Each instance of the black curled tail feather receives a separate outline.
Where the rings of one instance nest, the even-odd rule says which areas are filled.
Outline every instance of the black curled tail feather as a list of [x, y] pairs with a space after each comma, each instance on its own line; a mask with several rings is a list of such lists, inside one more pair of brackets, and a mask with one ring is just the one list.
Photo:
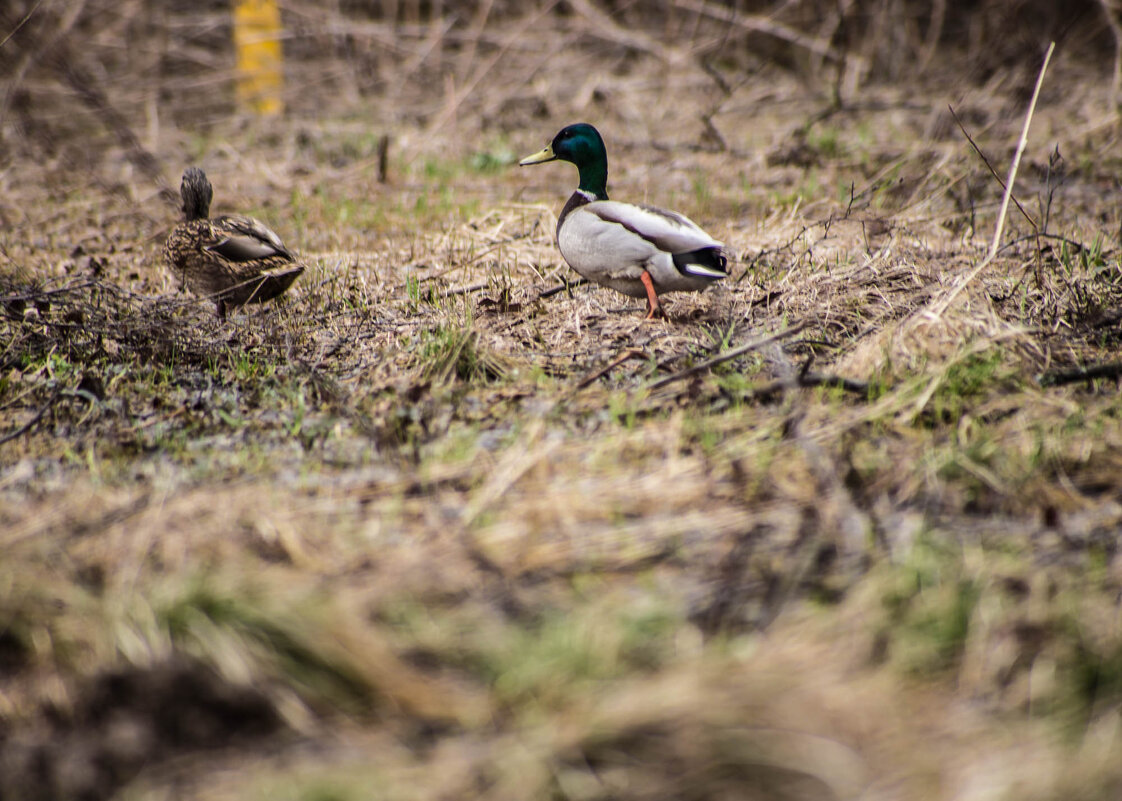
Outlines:
[[672, 259], [678, 271], [684, 275], [711, 279], [716, 280], [727, 276], [727, 260], [720, 247], [711, 246], [685, 252], [672, 254]]

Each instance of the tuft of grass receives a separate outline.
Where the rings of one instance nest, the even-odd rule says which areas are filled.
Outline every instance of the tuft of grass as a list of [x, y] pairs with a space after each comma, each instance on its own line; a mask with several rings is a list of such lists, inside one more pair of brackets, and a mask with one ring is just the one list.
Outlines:
[[379, 693], [361, 669], [309, 630], [308, 623], [317, 616], [308, 610], [323, 602], [313, 598], [303, 600], [299, 616], [272, 610], [244, 587], [222, 592], [212, 580], [200, 578], [158, 603], [154, 609], [155, 623], [165, 630], [173, 646], [215, 663], [230, 672], [241, 673], [243, 679], [268, 677], [298, 691], [307, 703], [324, 708], [364, 714], [372, 709]]
[[907, 560], [893, 571], [891, 587], [883, 597], [887, 630], [891, 631], [893, 660], [907, 670], [921, 674], [936, 675], [953, 673], [961, 664], [972, 629], [981, 591], [980, 585], [964, 563], [966, 556], [957, 544], [940, 541], [930, 533], [924, 533], [911, 545]]
[[929, 410], [928, 419], [937, 424], [957, 421], [983, 398], [990, 395], [1008, 383], [1016, 381], [1016, 372], [1008, 365], [1006, 352], [1001, 347], [989, 347], [980, 352], [970, 351], [949, 361], [936, 378], [937, 385], [925, 408]]
[[484, 384], [501, 379], [507, 375], [509, 368], [507, 361], [481, 344], [478, 335], [469, 322], [464, 327], [440, 326], [426, 334], [419, 349], [420, 372], [424, 379], [438, 385], [459, 381], [469, 385]]

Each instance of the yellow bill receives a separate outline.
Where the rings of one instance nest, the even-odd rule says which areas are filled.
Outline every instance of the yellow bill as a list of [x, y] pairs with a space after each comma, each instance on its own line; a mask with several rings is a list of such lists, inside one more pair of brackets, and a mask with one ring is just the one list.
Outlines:
[[544, 149], [534, 154], [523, 159], [519, 163], [520, 166], [524, 166], [557, 160], [551, 145], [547, 145]]

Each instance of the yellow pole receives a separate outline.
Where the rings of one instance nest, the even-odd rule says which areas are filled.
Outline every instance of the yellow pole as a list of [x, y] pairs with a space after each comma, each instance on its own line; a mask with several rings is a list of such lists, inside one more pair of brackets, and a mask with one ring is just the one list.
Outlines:
[[283, 110], [283, 59], [281, 43], [282, 28], [280, 14], [276, 0], [234, 0], [234, 39], [237, 56], [237, 69], [238, 73], [237, 94], [239, 105], [244, 109], [266, 116], [280, 114]]

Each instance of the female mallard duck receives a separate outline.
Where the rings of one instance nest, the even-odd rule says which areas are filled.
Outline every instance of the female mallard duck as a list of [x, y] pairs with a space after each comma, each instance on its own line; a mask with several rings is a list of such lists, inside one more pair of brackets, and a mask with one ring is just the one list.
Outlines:
[[209, 220], [209, 209], [213, 194], [212, 186], [201, 168], [191, 167], [184, 172], [181, 189], [185, 222], [178, 224], [169, 236], [164, 249], [165, 260], [182, 285], [197, 294], [214, 298], [218, 317], [224, 320], [227, 307], [268, 301], [282, 294], [304, 270], [274, 232], [258, 220], [240, 215], [226, 215]]
[[563, 208], [557, 223], [556, 236], [559, 248], [566, 262], [583, 277], [633, 297], [647, 297], [648, 304], [647, 320], [664, 315], [658, 295], [665, 292], [702, 290], [715, 281], [728, 276], [722, 243], [714, 239], [683, 215], [647, 205], [637, 205], [609, 200], [606, 192], [607, 166], [606, 148], [598, 131], [590, 124], [580, 123], [563, 128], [543, 150], [520, 161], [522, 166], [558, 160], [574, 163], [579, 171], [579, 186]]

